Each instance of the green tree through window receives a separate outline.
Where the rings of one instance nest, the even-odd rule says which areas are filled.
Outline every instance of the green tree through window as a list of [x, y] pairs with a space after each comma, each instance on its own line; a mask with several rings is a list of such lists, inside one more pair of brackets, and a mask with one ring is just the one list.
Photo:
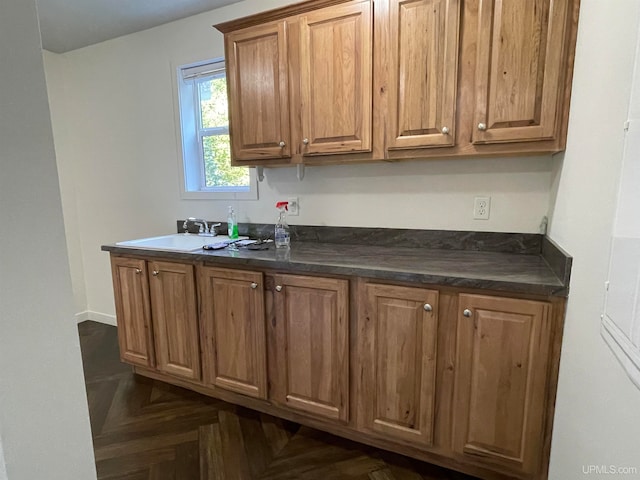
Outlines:
[[250, 178], [248, 169], [244, 167], [232, 167], [230, 163], [230, 138], [228, 132], [228, 111], [226, 79], [225, 75], [217, 75], [213, 77], [204, 78], [197, 81], [200, 110], [200, 135], [204, 166], [204, 172], [205, 188], [220, 187], [249, 186]]
[[224, 59], [218, 58], [177, 67], [176, 91], [179, 110], [178, 128], [182, 145], [180, 162], [182, 166], [180, 196], [185, 199], [244, 200], [254, 200], [258, 198], [258, 187], [255, 169], [231, 166], [230, 136], [226, 72]]

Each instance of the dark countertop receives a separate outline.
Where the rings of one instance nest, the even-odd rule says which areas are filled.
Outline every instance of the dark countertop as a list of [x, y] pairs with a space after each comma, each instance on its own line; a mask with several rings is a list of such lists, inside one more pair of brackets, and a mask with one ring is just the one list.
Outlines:
[[203, 262], [229, 267], [240, 266], [271, 269], [288, 272], [345, 275], [414, 283], [483, 289], [551, 296], [566, 297], [568, 293], [568, 277], [561, 280], [542, 254], [459, 250], [371, 245], [307, 242], [293, 242], [289, 251], [276, 250], [273, 244], [266, 251], [252, 251], [242, 248], [236, 252], [225, 250], [207, 251], [203, 250], [187, 253], [143, 249], [110, 245], [103, 246], [102, 250], [117, 254], [140, 255], [150, 258], [162, 258], [168, 260]]

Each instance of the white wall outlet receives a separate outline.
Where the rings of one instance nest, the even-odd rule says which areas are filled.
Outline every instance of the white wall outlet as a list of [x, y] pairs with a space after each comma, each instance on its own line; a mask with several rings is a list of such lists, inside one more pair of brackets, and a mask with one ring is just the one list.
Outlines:
[[491, 197], [475, 197], [474, 204], [474, 219], [484, 220], [488, 220], [490, 215], [490, 205]]
[[298, 216], [299, 214], [299, 201], [298, 197], [289, 197], [287, 201], [288, 201], [288, 215], [291, 216]]

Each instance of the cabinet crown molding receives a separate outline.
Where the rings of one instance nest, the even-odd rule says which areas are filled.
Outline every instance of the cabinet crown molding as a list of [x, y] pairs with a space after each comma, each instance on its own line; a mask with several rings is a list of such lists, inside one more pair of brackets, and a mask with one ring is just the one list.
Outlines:
[[336, 5], [350, 1], [351, 0], [310, 0], [303, 2], [294, 4], [283, 7], [262, 12], [249, 16], [213, 25], [217, 30], [224, 34], [249, 27], [261, 25], [268, 22], [280, 20], [290, 17], [310, 12], [324, 7]]

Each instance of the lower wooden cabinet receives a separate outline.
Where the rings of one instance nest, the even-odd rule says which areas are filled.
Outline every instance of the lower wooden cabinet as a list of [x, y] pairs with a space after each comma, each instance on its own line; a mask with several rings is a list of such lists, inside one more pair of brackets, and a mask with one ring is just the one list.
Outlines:
[[200, 380], [200, 360], [198, 323], [194, 269], [193, 265], [170, 262], [154, 261], [147, 265], [152, 274], [149, 280], [156, 355], [156, 367], [159, 371], [179, 377], [194, 380]]
[[201, 322], [204, 383], [253, 397], [265, 399], [267, 395], [267, 371], [266, 350], [263, 277], [261, 273], [248, 271], [208, 267], [201, 267], [199, 274], [201, 301]]
[[361, 379], [358, 392], [361, 408], [358, 412], [358, 425], [360, 429], [421, 446], [430, 446], [433, 442], [434, 416], [434, 405], [436, 386], [436, 354], [438, 319], [438, 291], [424, 289], [376, 284], [364, 284], [359, 293], [360, 314], [358, 320], [358, 362]]
[[454, 411], [454, 448], [457, 453], [486, 464], [494, 464], [529, 473], [536, 473], [541, 468], [549, 362], [552, 333], [550, 304], [545, 302], [476, 295], [461, 294], [459, 298], [456, 391]]
[[349, 418], [349, 321], [348, 280], [292, 275], [274, 275], [275, 338], [277, 363], [281, 370], [277, 383], [273, 388], [273, 400], [286, 406], [322, 417], [346, 422]]
[[200, 380], [200, 360], [198, 323], [194, 269], [192, 265], [172, 262], [152, 261], [122, 257], [112, 257], [112, 266], [119, 340], [122, 360], [132, 364], [147, 367], [155, 367], [159, 372], [190, 380]]
[[122, 361], [135, 365], [146, 367], [155, 367], [155, 358], [151, 320], [151, 313], [146, 261], [139, 259], [112, 257], [111, 262], [118, 332], [120, 354]]
[[469, 293], [452, 288], [387, 284], [362, 278], [337, 278], [217, 267], [206, 265], [112, 256], [112, 268], [122, 361], [133, 364], [138, 372], [252, 408], [488, 479], [546, 480], [564, 301], [552, 297], [535, 300]]

